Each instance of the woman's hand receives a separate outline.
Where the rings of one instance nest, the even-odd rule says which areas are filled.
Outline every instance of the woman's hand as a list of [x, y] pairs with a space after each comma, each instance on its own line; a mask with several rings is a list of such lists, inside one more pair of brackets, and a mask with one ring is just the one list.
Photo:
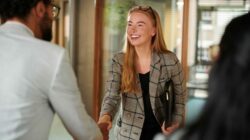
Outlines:
[[111, 118], [109, 115], [104, 115], [100, 117], [97, 124], [98, 124], [99, 127], [103, 135], [103, 140], [108, 140], [109, 138], [109, 131], [112, 127], [112, 123]]
[[164, 135], [168, 135], [175, 131], [179, 126], [179, 123], [176, 122], [174, 123], [170, 126], [166, 128], [165, 127], [165, 122], [164, 122], [161, 128]]

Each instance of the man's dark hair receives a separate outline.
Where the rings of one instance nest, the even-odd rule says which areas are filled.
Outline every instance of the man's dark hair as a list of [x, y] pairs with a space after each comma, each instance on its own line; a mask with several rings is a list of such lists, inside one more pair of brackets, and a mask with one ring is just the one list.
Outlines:
[[0, 17], [4, 20], [6, 20], [11, 18], [16, 17], [23, 19], [25, 19], [30, 12], [33, 7], [36, 6], [39, 1], [43, 1], [45, 5], [49, 5], [52, 1], [53, 0], [0, 0]]

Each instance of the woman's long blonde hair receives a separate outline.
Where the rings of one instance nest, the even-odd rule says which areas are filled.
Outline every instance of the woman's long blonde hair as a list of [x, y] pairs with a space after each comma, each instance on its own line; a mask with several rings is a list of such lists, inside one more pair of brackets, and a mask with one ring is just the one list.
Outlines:
[[[137, 93], [141, 90], [140, 89], [137, 84], [137, 74], [135, 66], [135, 49], [134, 47], [129, 41], [126, 33], [126, 39], [124, 47], [124, 54], [125, 52], [124, 61], [122, 75], [121, 87], [121, 91], [124, 93]], [[164, 53], [168, 52], [163, 36], [162, 28], [161, 25], [160, 18], [157, 12], [149, 6], [135, 6], [129, 10], [128, 15], [129, 15], [134, 12], [139, 12], [144, 14], [151, 18], [153, 25], [156, 29], [156, 33], [154, 37], [153, 35], [151, 46], [152, 46], [152, 51], [158, 53]]]

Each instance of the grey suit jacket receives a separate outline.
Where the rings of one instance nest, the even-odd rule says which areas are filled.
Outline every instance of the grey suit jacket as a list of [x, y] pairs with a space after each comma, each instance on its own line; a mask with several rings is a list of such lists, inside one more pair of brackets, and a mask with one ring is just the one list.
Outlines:
[[[114, 55], [112, 62], [111, 68], [109, 72], [109, 78], [107, 81], [105, 89], [106, 94], [105, 94], [100, 115], [109, 114], [113, 119], [119, 107], [116, 126], [115, 131], [115, 135], [117, 140], [125, 140], [130, 139], [139, 140], [144, 121], [144, 107], [143, 102], [142, 93], [137, 94], [133, 93], [121, 93], [120, 89], [121, 81], [122, 68], [124, 57], [124, 53], [121, 52]], [[181, 122], [184, 116], [185, 108], [185, 103], [186, 91], [182, 69], [180, 64], [175, 54], [171, 52], [162, 54], [153, 53], [151, 64], [150, 73], [150, 77], [149, 90], [151, 105], [155, 116], [159, 124], [162, 125], [164, 121], [164, 114], [166, 111], [166, 107], [164, 110], [163, 104], [160, 98], [162, 94], [166, 94], [166, 82], [172, 80], [173, 84], [173, 92], [174, 108], [172, 116], [174, 121]], [[140, 86], [139, 75], [137, 79], [138, 86]]]

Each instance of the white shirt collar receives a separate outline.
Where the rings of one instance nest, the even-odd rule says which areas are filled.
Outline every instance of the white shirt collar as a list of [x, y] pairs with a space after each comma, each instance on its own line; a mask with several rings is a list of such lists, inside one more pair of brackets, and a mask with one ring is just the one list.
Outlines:
[[8, 21], [2, 25], [0, 29], [1, 30], [3, 30], [5, 32], [11, 33], [24, 35], [29, 36], [33, 36], [34, 38], [34, 34], [30, 28], [24, 24], [20, 22], [14, 21]]

